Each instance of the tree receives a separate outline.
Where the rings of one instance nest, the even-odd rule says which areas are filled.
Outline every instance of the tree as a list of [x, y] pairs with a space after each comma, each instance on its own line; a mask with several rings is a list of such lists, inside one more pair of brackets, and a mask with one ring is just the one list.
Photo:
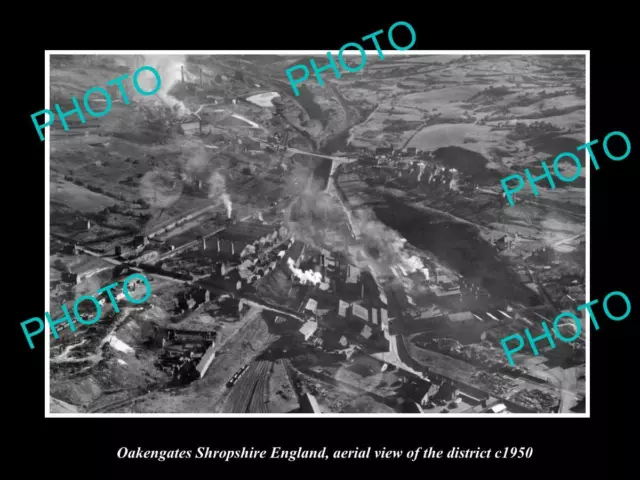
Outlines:
[[216, 74], [215, 78], [215, 82], [218, 83], [218, 84], [222, 82], [222, 78], [220, 74]]
[[244, 82], [244, 78], [243, 74], [240, 70], [236, 70], [235, 73], [234, 77], [236, 81]]

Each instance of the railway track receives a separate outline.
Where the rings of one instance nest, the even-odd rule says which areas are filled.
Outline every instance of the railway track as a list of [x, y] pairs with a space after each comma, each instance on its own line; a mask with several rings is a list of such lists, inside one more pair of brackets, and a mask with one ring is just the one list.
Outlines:
[[[258, 414], [263, 409], [256, 404], [260, 403], [265, 404], [262, 400], [262, 393], [267, 375], [271, 362], [265, 361], [254, 361], [250, 366], [235, 386], [234, 390], [227, 401], [227, 410], [231, 413], [243, 413], [252, 412], [252, 407], [259, 408]], [[252, 401], [254, 394], [258, 390], [258, 401]]]
[[245, 413], [269, 413], [269, 411], [265, 399], [266, 394], [268, 394], [267, 389], [270, 372], [274, 362], [266, 361], [264, 362], [264, 370], [259, 376], [256, 383], [248, 406]]
[[[234, 386], [232, 391], [226, 403], [225, 410], [230, 413], [269, 413], [267, 405], [268, 387], [269, 377], [273, 366], [273, 362], [268, 360], [254, 360]], [[270, 334], [266, 344], [269, 344], [278, 337]]]

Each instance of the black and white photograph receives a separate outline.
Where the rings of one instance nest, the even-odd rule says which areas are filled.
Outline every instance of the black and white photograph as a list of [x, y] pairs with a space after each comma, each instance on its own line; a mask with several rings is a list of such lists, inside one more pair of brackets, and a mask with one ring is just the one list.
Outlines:
[[[366, 63], [358, 72], [313, 71], [330, 63], [326, 51], [217, 53], [213, 52], [47, 53], [49, 126], [46, 134], [48, 309], [56, 328], [45, 327], [45, 416], [318, 416], [446, 416], [583, 417], [589, 416], [589, 320], [580, 315], [581, 326], [567, 318], [555, 329], [574, 341], [510, 343], [510, 355], [500, 341], [527, 329], [534, 338], [543, 336], [560, 312], [574, 310], [589, 299], [587, 190], [589, 170], [561, 161], [560, 172], [572, 182], [538, 180], [535, 193], [528, 184], [508, 199], [500, 180], [512, 175], [544, 175], [541, 164], [588, 142], [588, 52], [427, 53], [423, 51], [367, 50]], [[344, 57], [354, 67], [362, 60], [356, 50]]]

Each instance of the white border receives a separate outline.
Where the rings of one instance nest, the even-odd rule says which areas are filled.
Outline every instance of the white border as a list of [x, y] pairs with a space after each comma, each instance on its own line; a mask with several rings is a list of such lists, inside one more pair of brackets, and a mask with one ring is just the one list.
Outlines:
[[[590, 322], [585, 311], [586, 345], [586, 412], [573, 414], [562, 413], [554, 414], [520, 414], [496, 415], [477, 413], [439, 414], [365, 414], [340, 413], [322, 414], [281, 414], [277, 413], [261, 414], [193, 413], [158, 413], [136, 414], [112, 413], [50, 413], [50, 326], [45, 321], [45, 418], [199, 418], [203, 417], [220, 418], [332, 418], [413, 418], [536, 418], [590, 418], [591, 409], [590, 340]], [[327, 50], [226, 50], [214, 51], [194, 50], [126, 51], [116, 50], [46, 50], [45, 55], [45, 109], [50, 109], [50, 56], [63, 54], [68, 55], [194, 55], [326, 55]], [[457, 50], [409, 50], [405, 51], [383, 50], [384, 56], [439, 55], [585, 55], [585, 126], [586, 142], [590, 142], [590, 50]], [[49, 312], [50, 258], [50, 137], [48, 133], [45, 138], [45, 309]], [[586, 160], [586, 226], [586, 286], [585, 301], [590, 302], [590, 162]], [[366, 50], [366, 55], [377, 55], [377, 50]], [[344, 51], [345, 55], [358, 55], [358, 51]], [[330, 53], [338, 55], [337, 49]]]

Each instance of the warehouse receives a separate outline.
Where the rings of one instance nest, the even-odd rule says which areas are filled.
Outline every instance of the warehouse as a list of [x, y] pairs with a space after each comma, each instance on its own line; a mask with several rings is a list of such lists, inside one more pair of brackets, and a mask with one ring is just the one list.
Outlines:
[[207, 243], [206, 247], [207, 253], [211, 252], [232, 257], [239, 257], [241, 258], [254, 253], [262, 248], [270, 245], [282, 238], [282, 236], [286, 234], [286, 230], [278, 225], [266, 225], [256, 222], [242, 222], [238, 223], [233, 223], [221, 233], [215, 236], [213, 240]]

